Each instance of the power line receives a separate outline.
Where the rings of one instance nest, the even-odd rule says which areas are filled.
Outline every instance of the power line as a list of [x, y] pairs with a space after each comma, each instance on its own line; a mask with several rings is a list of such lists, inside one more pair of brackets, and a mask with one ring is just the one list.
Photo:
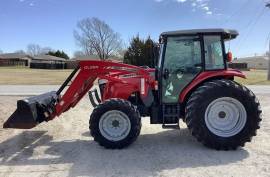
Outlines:
[[262, 16], [265, 11], [266, 8], [264, 6], [261, 10], [261, 11], [258, 12], [256, 17], [254, 17], [256, 18], [252, 20], [252, 18], [246, 26], [244, 26], [244, 29], [249, 29], [253, 23], [257, 23], [257, 22], [261, 16]]
[[227, 18], [223, 24], [223, 25], [227, 25], [226, 24], [231, 21], [229, 20], [231, 19], [238, 14], [240, 14], [241, 10], [245, 8], [243, 7], [246, 7], [249, 3], [250, 0], [246, 0], [242, 5], [241, 7], [236, 10]]
[[263, 7], [263, 8], [258, 14], [254, 20], [250, 20], [246, 27], [244, 28], [248, 30], [247, 32], [242, 39], [243, 40], [239, 40], [238, 44], [236, 46], [237, 50], [240, 50], [243, 45], [242, 46], [239, 44], [245, 43], [245, 42], [249, 36], [249, 35], [253, 30], [256, 25], [260, 19], [264, 14], [266, 9], [266, 7]]

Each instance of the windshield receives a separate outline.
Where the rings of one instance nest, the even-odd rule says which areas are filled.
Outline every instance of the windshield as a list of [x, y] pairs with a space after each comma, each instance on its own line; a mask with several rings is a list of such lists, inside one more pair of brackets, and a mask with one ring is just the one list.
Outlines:
[[200, 41], [198, 37], [199, 36], [192, 36], [190, 37], [168, 37], [166, 49], [165, 60], [164, 67], [167, 67], [171, 69], [178, 69], [185, 66], [192, 66], [195, 64], [200, 64], [201, 62], [201, 50]]

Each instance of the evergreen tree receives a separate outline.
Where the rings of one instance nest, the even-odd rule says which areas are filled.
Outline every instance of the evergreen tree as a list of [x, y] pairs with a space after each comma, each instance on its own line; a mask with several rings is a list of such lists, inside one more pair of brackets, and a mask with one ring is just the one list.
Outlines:
[[145, 40], [139, 38], [139, 36], [138, 34], [135, 38], [134, 36], [130, 43], [130, 45], [124, 55], [124, 63], [130, 64], [138, 66], [145, 66], [154, 67], [155, 63], [155, 61], [154, 63], [156, 55], [155, 52], [155, 48], [157, 47], [157, 43], [154, 42], [150, 37], [150, 36]]
[[68, 59], [69, 59], [69, 56], [63, 51], [58, 50], [55, 52], [51, 51], [47, 53], [47, 55], [51, 55], [57, 57]]

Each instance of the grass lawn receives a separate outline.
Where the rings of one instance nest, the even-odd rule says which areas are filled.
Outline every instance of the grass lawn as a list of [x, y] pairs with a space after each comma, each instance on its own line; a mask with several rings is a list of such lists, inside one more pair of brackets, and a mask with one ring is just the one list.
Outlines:
[[245, 75], [246, 73], [247, 79], [243, 79], [236, 77], [236, 81], [245, 85], [270, 85], [270, 81], [267, 81], [267, 70], [253, 70], [249, 71], [244, 71]]
[[[73, 70], [51, 70], [37, 69], [33, 69], [22, 67], [0, 67], [0, 85], [61, 85], [68, 76], [72, 71]], [[267, 70], [253, 70], [251, 71], [245, 71], [243, 72], [247, 75], [247, 79], [236, 78], [236, 81], [243, 84], [248, 85], [270, 85], [270, 81], [267, 81]]]
[[37, 69], [33, 69], [22, 67], [0, 67], [0, 85], [58, 85], [62, 84], [72, 71], [73, 70], [51, 70]]

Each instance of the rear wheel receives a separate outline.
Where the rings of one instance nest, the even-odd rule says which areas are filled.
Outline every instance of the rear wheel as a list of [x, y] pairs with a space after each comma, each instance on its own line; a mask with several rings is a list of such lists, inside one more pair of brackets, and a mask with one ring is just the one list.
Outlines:
[[96, 141], [102, 146], [113, 149], [117, 148], [120, 149], [125, 147], [129, 145], [136, 140], [140, 132], [141, 126], [141, 119], [139, 113], [133, 105], [129, 102], [125, 100], [119, 99], [110, 99], [99, 105], [95, 108], [90, 118], [89, 125], [91, 135], [93, 136], [95, 141]]
[[259, 123], [261, 120], [261, 112], [259, 102], [253, 93], [245, 87], [231, 80], [214, 80], [205, 83], [196, 90], [193, 93], [187, 103], [186, 110], [186, 123], [192, 134], [194, 136], [205, 145], [212, 148], [226, 150], [235, 149], [239, 146], [244, 146], [245, 143], [251, 141], [251, 138], [256, 135], [256, 130], [260, 128]]

